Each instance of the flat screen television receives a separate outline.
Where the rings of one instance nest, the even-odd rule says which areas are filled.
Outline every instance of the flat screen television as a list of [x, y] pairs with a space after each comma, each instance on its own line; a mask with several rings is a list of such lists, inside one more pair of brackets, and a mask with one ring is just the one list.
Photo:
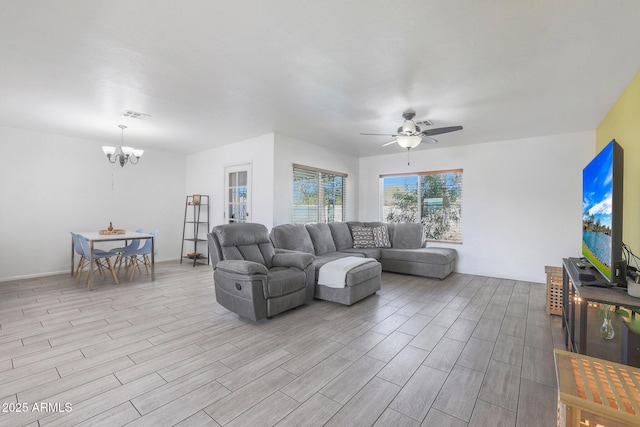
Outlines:
[[623, 220], [623, 148], [613, 139], [607, 146], [603, 148], [583, 170], [583, 188], [582, 201], [583, 205], [582, 226], [582, 254], [604, 277], [611, 284], [626, 284], [626, 263], [623, 258], [622, 230]]

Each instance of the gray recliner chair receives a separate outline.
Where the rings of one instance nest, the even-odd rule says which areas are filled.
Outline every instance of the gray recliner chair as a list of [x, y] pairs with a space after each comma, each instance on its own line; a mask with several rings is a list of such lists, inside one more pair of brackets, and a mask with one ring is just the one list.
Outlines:
[[219, 304], [243, 317], [256, 321], [263, 318], [269, 318], [290, 309], [313, 301], [315, 272], [313, 264], [314, 256], [310, 254], [294, 252], [276, 252], [269, 236], [267, 228], [262, 224], [248, 223], [237, 223], [215, 226], [208, 235], [209, 252], [211, 257], [216, 298]]

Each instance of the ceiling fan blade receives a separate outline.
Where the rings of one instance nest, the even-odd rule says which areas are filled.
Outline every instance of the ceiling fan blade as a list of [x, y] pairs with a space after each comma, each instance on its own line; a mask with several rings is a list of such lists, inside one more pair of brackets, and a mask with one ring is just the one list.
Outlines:
[[464, 128], [461, 126], [449, 126], [451, 127], [446, 127], [431, 129], [427, 129], [423, 131], [422, 130], [422, 135], [427, 136], [437, 135], [461, 130]]
[[386, 134], [368, 133], [360, 133], [360, 135], [378, 136], [383, 136], [396, 137], [399, 135], [395, 134]]
[[427, 136], [423, 135], [422, 143], [438, 143], [438, 140], [432, 137]]
[[395, 139], [382, 145], [382, 147], [384, 147], [392, 144], [397, 142], [397, 139]]

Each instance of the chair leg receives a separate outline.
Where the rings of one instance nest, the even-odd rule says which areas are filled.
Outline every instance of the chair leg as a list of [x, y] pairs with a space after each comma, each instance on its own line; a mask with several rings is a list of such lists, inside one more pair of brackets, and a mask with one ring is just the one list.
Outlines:
[[[103, 273], [103, 267], [99, 259], [95, 259], [94, 257], [94, 262], [96, 266], [96, 268], [102, 277]], [[91, 275], [91, 269], [90, 267], [87, 275], [86, 284], [88, 286], [89, 286], [89, 282]]]
[[119, 265], [121, 265], [121, 262], [122, 254], [118, 254], [116, 257], [116, 259], [113, 264], [114, 268], [118, 268], [118, 270], [117, 272], [119, 276], [120, 270]]
[[134, 261], [136, 256], [134, 255], [128, 257], [126, 265], [126, 269], [125, 276], [130, 276], [129, 280], [131, 281], [133, 276], [133, 273], [130, 274], [130, 269], [134, 269]]
[[139, 265], [139, 261], [137, 257], [137, 255], [135, 255], [129, 258], [131, 258], [131, 266], [130, 264], [131, 270], [131, 274], [129, 280], [132, 281], [136, 269], [137, 267], [139, 271], [140, 270]]
[[128, 257], [124, 256], [122, 253], [118, 255], [114, 264], [114, 269], [115, 269], [117, 265], [117, 273], [119, 276], [122, 266], [124, 260], [125, 267], [125, 270], [127, 270], [128, 261]]
[[112, 264], [111, 263], [109, 258], [106, 258], [106, 261], [109, 269], [116, 284], [119, 284], [119, 282], [116, 274]]
[[79, 281], [82, 275], [85, 259], [84, 255], [82, 256], [81, 256], [75, 271], [74, 277], [76, 281]]
[[96, 263], [97, 268], [101, 276], [104, 275], [104, 269], [102, 264], [99, 260], [95, 259], [94, 260]]
[[149, 258], [146, 254], [144, 255], [143, 256], [143, 261], [146, 271], [147, 275], [149, 274], [149, 270], [150, 262]]
[[129, 276], [129, 273], [131, 267], [132, 269], [133, 259], [136, 256], [128, 256], [125, 262], [125, 277]]

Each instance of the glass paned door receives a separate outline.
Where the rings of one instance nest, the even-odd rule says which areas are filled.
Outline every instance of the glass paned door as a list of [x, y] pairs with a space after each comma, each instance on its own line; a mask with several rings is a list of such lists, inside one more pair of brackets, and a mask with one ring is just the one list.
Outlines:
[[250, 212], [250, 200], [251, 164], [233, 166], [225, 168], [225, 185], [226, 189], [225, 198], [225, 219], [227, 223], [233, 223], [250, 222], [249, 218]]

